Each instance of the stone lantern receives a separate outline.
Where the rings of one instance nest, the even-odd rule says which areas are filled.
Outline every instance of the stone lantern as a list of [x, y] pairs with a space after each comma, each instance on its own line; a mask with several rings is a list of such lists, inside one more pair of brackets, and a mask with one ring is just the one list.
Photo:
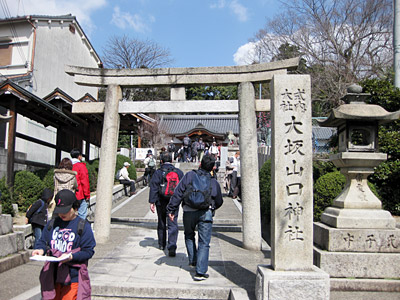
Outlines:
[[376, 105], [368, 104], [364, 102], [370, 95], [362, 92], [362, 88], [357, 85], [353, 85], [348, 88], [348, 93], [343, 99], [345, 103], [332, 111], [330, 116], [319, 125], [329, 127], [337, 127], [339, 140], [339, 152], [330, 156], [330, 160], [335, 164], [346, 177], [346, 184], [342, 192], [333, 202], [333, 206], [326, 208], [321, 217], [321, 222], [314, 223], [314, 264], [329, 274], [333, 278], [341, 278], [345, 277], [382, 279], [387, 278], [400, 278], [400, 270], [397, 266], [400, 262], [400, 230], [396, 228], [395, 220], [389, 212], [382, 209], [381, 201], [372, 193], [367, 183], [367, 177], [374, 172], [374, 168], [387, 159], [387, 155], [379, 152], [378, 143], [378, 126], [400, 118], [400, 111], [391, 113]]
[[369, 98], [370, 94], [362, 93], [362, 88], [357, 85], [350, 85], [347, 95], [343, 97], [345, 103], [332, 111], [331, 115], [319, 125], [327, 127], [337, 127], [339, 142], [339, 152], [331, 156], [330, 159], [346, 177], [346, 184], [342, 193], [334, 200], [333, 207], [327, 208], [321, 217], [322, 222], [331, 226], [338, 228], [395, 228], [395, 221], [389, 212], [381, 209], [381, 202], [371, 191], [367, 183], [367, 177], [374, 172], [374, 168], [387, 159], [387, 155], [378, 151], [378, 125], [390, 122], [399, 118], [400, 112], [390, 113], [378, 105], [366, 104], [365, 100]]

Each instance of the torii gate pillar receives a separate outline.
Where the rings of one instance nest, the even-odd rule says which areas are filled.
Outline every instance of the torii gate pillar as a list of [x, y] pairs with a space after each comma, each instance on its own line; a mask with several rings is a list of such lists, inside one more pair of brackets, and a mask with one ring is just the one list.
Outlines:
[[114, 182], [114, 171], [116, 163], [116, 155], [118, 143], [118, 138], [120, 122], [120, 117], [118, 112], [119, 106], [119, 102], [122, 98], [122, 91], [120, 86], [116, 85], [108, 85], [104, 110], [104, 119], [100, 155], [100, 162], [99, 166], [96, 205], [96, 215], [94, 225], [94, 230], [95, 238], [98, 243], [105, 243], [109, 239], [111, 220], [110, 221], [112, 202], [112, 194]]
[[243, 211], [242, 215], [243, 231], [243, 247], [250, 250], [261, 250], [261, 223], [260, 208], [259, 185], [257, 146], [256, 117], [255, 96], [254, 88], [251, 82], [239, 83], [239, 88], [238, 92], [239, 100], [240, 147], [242, 191], [242, 201]]

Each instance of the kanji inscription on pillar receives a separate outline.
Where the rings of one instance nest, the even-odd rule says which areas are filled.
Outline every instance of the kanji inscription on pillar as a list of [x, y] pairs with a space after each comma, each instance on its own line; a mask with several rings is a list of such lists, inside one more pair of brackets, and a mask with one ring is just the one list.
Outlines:
[[306, 75], [275, 75], [271, 83], [272, 99], [272, 143], [273, 151], [272, 190], [272, 257], [272, 264], [275, 270], [311, 270], [313, 263], [313, 230], [312, 207], [313, 203], [312, 194], [312, 133], [311, 110], [311, 94], [310, 77]]

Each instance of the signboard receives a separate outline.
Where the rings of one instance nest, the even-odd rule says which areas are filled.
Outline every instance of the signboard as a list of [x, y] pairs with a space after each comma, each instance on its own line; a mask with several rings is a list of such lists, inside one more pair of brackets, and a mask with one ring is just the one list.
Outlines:
[[143, 160], [145, 159], [149, 149], [150, 150], [151, 150], [154, 156], [155, 152], [155, 149], [153, 148], [136, 148], [135, 151], [135, 159], [138, 160]]

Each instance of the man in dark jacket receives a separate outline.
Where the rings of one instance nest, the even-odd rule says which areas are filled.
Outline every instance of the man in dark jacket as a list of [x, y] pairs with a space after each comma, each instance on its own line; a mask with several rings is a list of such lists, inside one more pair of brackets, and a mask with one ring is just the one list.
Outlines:
[[[220, 186], [216, 179], [211, 177], [210, 173], [213, 169], [215, 164], [215, 158], [208, 156], [204, 156], [202, 160], [198, 171], [191, 171], [187, 173], [179, 183], [167, 207], [167, 211], [170, 219], [173, 220], [177, 215], [179, 205], [184, 199], [185, 193], [193, 183], [195, 176], [203, 176], [210, 177], [211, 196], [211, 203], [209, 207], [205, 209], [196, 209], [187, 205], [183, 202], [183, 217], [185, 240], [186, 247], [189, 259], [189, 264], [196, 267], [195, 280], [203, 280], [208, 278], [207, 269], [208, 271], [209, 247], [212, 231], [213, 212], [221, 206], [223, 202]], [[195, 229], [197, 225], [199, 238], [198, 243], [198, 248], [196, 247], [195, 234]]]
[[41, 198], [32, 204], [32, 205], [26, 213], [27, 223], [31, 224], [35, 239], [35, 248], [41, 236], [44, 227], [47, 223], [48, 219], [47, 210], [49, 204], [53, 197], [53, 191], [47, 188], [45, 188], [42, 193]]
[[158, 225], [157, 229], [159, 248], [164, 251], [166, 244], [166, 229], [168, 223], [168, 244], [167, 248], [170, 256], [176, 256], [176, 244], [178, 233], [178, 225], [177, 223], [178, 213], [171, 221], [167, 216], [166, 208], [170, 199], [169, 195], [165, 196], [165, 188], [164, 191], [164, 195], [162, 195], [162, 191], [161, 184], [167, 184], [166, 179], [166, 175], [170, 172], [174, 172], [177, 174], [180, 181], [184, 175], [182, 171], [171, 164], [172, 160], [171, 152], [164, 152], [161, 156], [161, 167], [157, 170], [155, 172], [150, 182], [150, 189], [149, 198], [150, 208], [153, 213], [157, 210], [158, 221]]

